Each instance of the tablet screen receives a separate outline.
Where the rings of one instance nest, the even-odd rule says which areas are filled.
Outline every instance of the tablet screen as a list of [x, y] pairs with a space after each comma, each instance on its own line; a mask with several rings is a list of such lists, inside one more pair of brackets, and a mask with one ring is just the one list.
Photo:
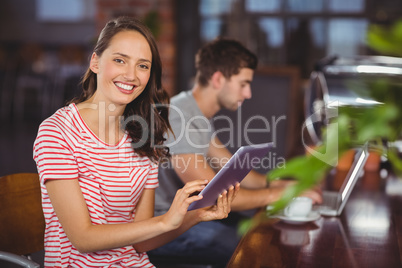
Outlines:
[[215, 205], [217, 199], [222, 192], [231, 186], [241, 182], [248, 173], [253, 169], [253, 165], [259, 161], [268, 153], [269, 149], [273, 147], [273, 143], [256, 144], [240, 147], [230, 159], [219, 171], [215, 176], [199, 194], [203, 196], [203, 199], [194, 202], [189, 206], [188, 210], [192, 210], [204, 207]]

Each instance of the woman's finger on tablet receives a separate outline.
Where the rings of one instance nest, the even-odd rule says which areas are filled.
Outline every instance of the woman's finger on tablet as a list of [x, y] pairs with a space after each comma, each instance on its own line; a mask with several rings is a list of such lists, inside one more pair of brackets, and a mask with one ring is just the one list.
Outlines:
[[183, 193], [188, 196], [190, 196], [194, 195], [195, 192], [199, 192], [203, 189], [204, 189], [206, 185], [209, 182], [206, 180], [196, 180], [186, 183], [182, 189]]

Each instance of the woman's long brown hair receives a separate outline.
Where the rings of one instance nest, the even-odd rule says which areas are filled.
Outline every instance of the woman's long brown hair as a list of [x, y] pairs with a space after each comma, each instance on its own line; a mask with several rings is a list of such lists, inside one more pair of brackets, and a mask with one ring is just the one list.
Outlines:
[[[168, 114], [169, 96], [162, 87], [162, 69], [160, 56], [153, 36], [149, 29], [139, 20], [129, 17], [120, 17], [108, 22], [101, 32], [93, 52], [100, 56], [110, 44], [111, 39], [118, 33], [122, 31], [131, 30], [135, 31], [143, 35], [149, 44], [152, 54], [152, 61], [150, 78], [146, 87], [142, 93], [137, 98], [127, 105], [123, 115], [125, 128], [134, 143], [132, 143], [136, 153], [142, 156], [148, 156], [152, 161], [157, 162], [162, 158], [169, 156], [169, 151], [167, 147], [163, 146], [165, 139], [164, 134], [171, 129], [168, 119]], [[94, 94], [97, 88], [96, 74], [89, 68], [88, 68], [81, 82], [83, 90], [81, 96], [71, 101], [73, 103], [79, 103], [87, 100]], [[139, 118], [142, 120], [134, 120]]]

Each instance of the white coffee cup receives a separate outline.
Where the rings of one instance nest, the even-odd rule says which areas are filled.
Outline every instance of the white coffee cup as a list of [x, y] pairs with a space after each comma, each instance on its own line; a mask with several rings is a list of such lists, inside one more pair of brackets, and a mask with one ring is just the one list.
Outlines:
[[305, 197], [296, 197], [292, 199], [292, 200], [284, 210], [284, 212], [285, 216], [290, 217], [306, 217], [311, 212], [313, 203], [311, 198]]

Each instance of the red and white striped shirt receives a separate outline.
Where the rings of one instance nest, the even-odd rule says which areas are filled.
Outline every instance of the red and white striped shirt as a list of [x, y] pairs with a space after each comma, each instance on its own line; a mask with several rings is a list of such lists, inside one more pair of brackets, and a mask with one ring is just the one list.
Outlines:
[[148, 157], [140, 157], [134, 151], [131, 145], [131, 139], [126, 133], [118, 145], [108, 145], [94, 135], [83, 120], [74, 104], [60, 109], [41, 124], [34, 145], [34, 156], [40, 177], [42, 196], [42, 204], [46, 222], [45, 241], [45, 267], [154, 267], [150, 262], [146, 253], [139, 253], [131, 246], [89, 253], [80, 253], [69, 241], [56, 215], [49, 198], [45, 185], [47, 180], [58, 179], [77, 179], [79, 183], [87, 205], [92, 224], [112, 224], [133, 222], [135, 215], [135, 207], [144, 189], [153, 189], [158, 187], [158, 172], [157, 165], [151, 162]]

